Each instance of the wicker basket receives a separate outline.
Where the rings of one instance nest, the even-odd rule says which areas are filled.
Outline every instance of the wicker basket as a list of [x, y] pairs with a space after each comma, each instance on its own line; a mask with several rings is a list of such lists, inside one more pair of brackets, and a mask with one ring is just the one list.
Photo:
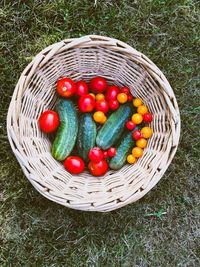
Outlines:
[[[15, 88], [10, 105], [7, 118], [7, 128], [8, 136], [12, 149], [22, 168], [27, 178], [38, 191], [47, 198], [65, 206], [75, 209], [93, 211], [111, 211], [136, 201], [142, 197], [157, 184], [166, 170], [173, 158], [178, 146], [180, 131], [180, 119], [178, 106], [173, 91], [164, 75], [153, 62], [144, 55], [121, 41], [111, 38], [92, 35], [79, 38], [63, 40], [48, 47], [38, 54], [23, 72]], [[77, 176], [71, 174], [64, 170], [63, 165], [54, 159], [50, 154], [51, 143], [48, 137], [42, 133], [38, 127], [38, 119], [43, 110], [53, 108], [57, 97], [55, 93], [55, 83], [60, 76], [69, 76], [75, 80], [84, 79], [88, 81], [96, 75], [105, 77], [111, 84], [126, 85], [130, 88], [133, 95], [142, 99], [154, 116], [151, 126], [155, 132], [149, 141], [142, 158], [132, 165], [127, 165], [118, 171], [108, 171], [104, 177], [96, 178], [86, 172]]]

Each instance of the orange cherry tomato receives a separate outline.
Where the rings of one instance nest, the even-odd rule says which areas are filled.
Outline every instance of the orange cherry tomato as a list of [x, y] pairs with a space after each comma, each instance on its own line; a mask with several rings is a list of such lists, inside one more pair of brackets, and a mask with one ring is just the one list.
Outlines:
[[95, 121], [99, 123], [104, 123], [106, 117], [104, 113], [101, 111], [96, 111], [93, 115], [94, 122]]
[[132, 154], [135, 158], [139, 158], [142, 157], [143, 153], [143, 150], [142, 149], [138, 147], [134, 147], [132, 150]]
[[105, 98], [104, 94], [99, 93], [99, 94], [96, 95], [96, 101], [104, 100]]
[[143, 104], [142, 103], [141, 99], [137, 98], [133, 99], [133, 105], [134, 107], [138, 107]]
[[137, 113], [138, 113], [142, 115], [146, 114], [147, 112], [148, 114], [148, 108], [144, 105], [140, 105], [137, 109]]
[[119, 93], [117, 96], [117, 98], [118, 102], [122, 104], [127, 102], [128, 99], [127, 94], [123, 93]]
[[136, 162], [136, 157], [135, 157], [131, 154], [127, 156], [127, 162], [130, 164], [132, 164]]
[[133, 123], [138, 124], [142, 123], [143, 119], [142, 115], [138, 113], [134, 113], [136, 114], [133, 114], [131, 119]]
[[144, 138], [142, 138], [136, 141], [136, 146], [140, 148], [145, 148], [147, 144], [147, 140]]
[[143, 127], [141, 130], [142, 136], [145, 138], [150, 138], [152, 136], [153, 132], [153, 130], [149, 127], [145, 126], [147, 127]]
[[88, 94], [90, 95], [95, 99], [96, 98], [95, 95], [96, 94], [90, 93]]
[[101, 122], [101, 124], [103, 124], [107, 121], [107, 117], [105, 115]]

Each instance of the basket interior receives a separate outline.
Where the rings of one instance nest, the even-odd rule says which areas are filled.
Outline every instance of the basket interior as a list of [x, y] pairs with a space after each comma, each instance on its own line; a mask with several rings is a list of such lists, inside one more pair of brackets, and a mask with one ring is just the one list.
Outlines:
[[[99, 199], [98, 203], [100, 206], [102, 196], [111, 192], [119, 192], [117, 201], [125, 201], [130, 195], [121, 193], [129, 187], [130, 194], [133, 194], [138, 191], [144, 190], [155, 174], [156, 168], [165, 154], [171, 130], [170, 123], [170, 113], [162, 91], [159, 85], [143, 66], [137, 63], [137, 58], [132, 58], [128, 55], [107, 48], [97, 47], [92, 47], [88, 48], [73, 48], [57, 54], [42, 67], [36, 71], [29, 83], [21, 99], [21, 109], [19, 119], [19, 125], [20, 143], [27, 158], [31, 171], [31, 175], [32, 179], [43, 187], [46, 185], [48, 191], [52, 189], [55, 198], [58, 191], [59, 200], [66, 198], [65, 194], [67, 191], [68, 197], [68, 202], [83, 198], [81, 193], [87, 186], [88, 202], [95, 193], [95, 201]], [[67, 76], [72, 78], [76, 81], [82, 79], [88, 81], [96, 75], [105, 77], [110, 84], [125, 85], [129, 87], [133, 96], [141, 98], [155, 117], [151, 123], [154, 133], [147, 146], [144, 150], [143, 157], [137, 161], [134, 165], [126, 165], [118, 171], [108, 171], [103, 178], [97, 178], [90, 175], [87, 171], [77, 177], [67, 172], [61, 163], [55, 160], [50, 153], [51, 143], [48, 136], [44, 135], [38, 127], [38, 119], [42, 111], [53, 108], [57, 98], [55, 87], [56, 81], [62, 76]], [[110, 194], [110, 200], [111, 202], [114, 194]]]

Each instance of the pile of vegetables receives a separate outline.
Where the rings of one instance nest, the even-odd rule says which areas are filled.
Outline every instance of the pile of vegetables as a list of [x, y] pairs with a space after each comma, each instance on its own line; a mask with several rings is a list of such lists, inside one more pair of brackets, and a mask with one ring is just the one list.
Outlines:
[[122, 87], [121, 89], [115, 85], [108, 85], [107, 81], [102, 77], [94, 77], [88, 85], [85, 81], [81, 80], [75, 83], [73, 80], [67, 77], [63, 77], [57, 81], [56, 88], [59, 97], [54, 110], [48, 110], [43, 112], [39, 119], [39, 127], [45, 133], [49, 134], [54, 133], [54, 139], [51, 151], [53, 157], [59, 161], [63, 161], [64, 166], [67, 171], [73, 174], [78, 174], [84, 171], [87, 166], [90, 173], [95, 176], [101, 176], [105, 174], [109, 168], [117, 171], [127, 163], [132, 164], [143, 155], [143, 150], [147, 144], [147, 139], [151, 137], [153, 132], [149, 126], [145, 125], [152, 121], [152, 115], [139, 98], [133, 98], [128, 87]]

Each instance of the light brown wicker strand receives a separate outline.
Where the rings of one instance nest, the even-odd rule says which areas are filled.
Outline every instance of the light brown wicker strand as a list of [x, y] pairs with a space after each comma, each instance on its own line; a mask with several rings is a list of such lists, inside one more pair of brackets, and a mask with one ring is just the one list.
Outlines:
[[[25, 69], [22, 73], [14, 91], [7, 116], [7, 128], [8, 136], [12, 149], [26, 176], [32, 184], [42, 195], [51, 200], [68, 207], [81, 210], [96, 211], [111, 211], [138, 200], [154, 187], [161, 178], [172, 160], [177, 149], [180, 133], [180, 116], [178, 106], [172, 89], [164, 75], [150, 59], [130, 46], [118, 40], [104, 36], [90, 35], [84, 37], [65, 40], [54, 44], [41, 51]], [[95, 74], [105, 77], [110, 83], [114, 83], [120, 86], [125, 85], [129, 86], [133, 95], [141, 98], [155, 116], [151, 126], [154, 131], [142, 158], [133, 165], [127, 165], [118, 171], [109, 171], [104, 177], [98, 178], [93, 177], [87, 172], [77, 176], [72, 175], [63, 169], [62, 164], [53, 159], [50, 152], [51, 144], [47, 136], [42, 133], [38, 127], [38, 118], [43, 110], [53, 108], [56, 102], [55, 85], [57, 78], [65, 75], [71, 77], [75, 80], [84, 79], [88, 82]]]

